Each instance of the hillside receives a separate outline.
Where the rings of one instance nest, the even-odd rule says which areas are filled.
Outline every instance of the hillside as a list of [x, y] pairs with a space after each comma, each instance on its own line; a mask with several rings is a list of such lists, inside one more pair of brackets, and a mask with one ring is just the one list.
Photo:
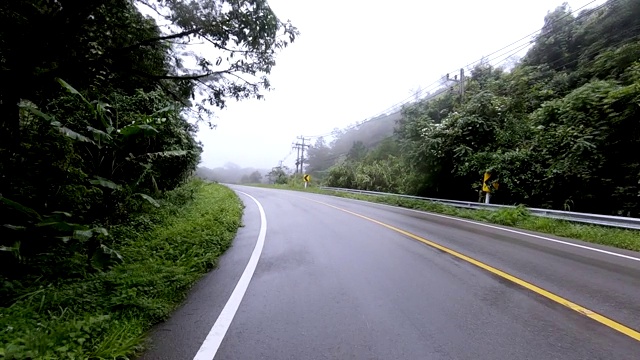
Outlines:
[[343, 158], [329, 170], [326, 181], [328, 185], [475, 201], [479, 199], [483, 172], [491, 172], [500, 187], [492, 196], [494, 202], [609, 214], [640, 216], [640, 163], [636, 155], [640, 153], [640, 63], [640, 2], [632, 0], [611, 0], [601, 6], [575, 14], [564, 4], [546, 16], [545, 25], [525, 57], [509, 71], [483, 63], [473, 68], [465, 83], [465, 98], [449, 93], [430, 101], [422, 101], [403, 109], [395, 137], [373, 150], [360, 147], [357, 156]]

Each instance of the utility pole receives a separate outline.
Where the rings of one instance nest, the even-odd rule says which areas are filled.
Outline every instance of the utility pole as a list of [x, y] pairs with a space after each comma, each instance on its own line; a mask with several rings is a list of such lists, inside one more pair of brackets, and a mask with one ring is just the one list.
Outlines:
[[463, 101], [464, 95], [465, 77], [464, 70], [462, 67], [460, 70], [460, 82], [459, 89], [461, 103]]
[[[458, 93], [460, 97], [460, 100], [462, 103], [464, 96], [465, 76], [463, 67], [460, 70], [460, 77], [458, 80], [458, 75], [454, 75], [454, 79], [450, 79], [449, 74], [446, 74], [446, 80], [444, 81], [452, 81], [459, 84]], [[453, 87], [449, 88], [452, 92], [453, 88]]]
[[311, 147], [310, 146], [310, 144], [305, 144], [306, 141], [310, 141], [310, 139], [305, 139], [305, 137], [300, 135], [297, 139], [302, 142], [298, 142], [293, 144], [297, 150], [298, 154], [297, 160], [296, 163], [296, 173], [302, 173], [304, 169], [303, 170], [304, 158], [304, 154], [305, 148]]
[[296, 143], [292, 143], [292, 148], [294, 148], [297, 150], [296, 161], [295, 163], [296, 167], [295, 173], [297, 174], [298, 172], [300, 160], [300, 148]]
[[[303, 173], [304, 171], [303, 167], [304, 161], [304, 155], [305, 147], [310, 147], [310, 144], [306, 144], [305, 146], [305, 139], [306, 138], [302, 137], [301, 153], [300, 162], [300, 173]], [[310, 142], [310, 139], [309, 140]]]
[[298, 146], [296, 146], [297, 151], [296, 164], [296, 174], [300, 172], [299, 170], [300, 162], [300, 147]]

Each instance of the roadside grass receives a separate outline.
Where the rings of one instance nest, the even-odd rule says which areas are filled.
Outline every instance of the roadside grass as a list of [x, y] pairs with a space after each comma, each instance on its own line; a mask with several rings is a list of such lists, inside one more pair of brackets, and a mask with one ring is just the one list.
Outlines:
[[402, 198], [393, 196], [377, 196], [362, 194], [355, 194], [324, 190], [315, 187], [311, 187], [307, 189], [282, 185], [275, 186], [262, 184], [261, 187], [284, 189], [311, 192], [384, 204], [425, 211], [489, 223], [549, 234], [628, 250], [640, 251], [640, 231], [631, 230], [577, 223], [531, 215], [524, 207], [502, 209], [495, 211], [465, 209], [428, 201]]
[[79, 279], [66, 279], [54, 284], [38, 284], [27, 294], [7, 308], [0, 308], [0, 358], [13, 359], [127, 359], [141, 351], [145, 334], [152, 325], [166, 318], [184, 298], [188, 289], [206, 272], [215, 266], [217, 259], [230, 245], [241, 222], [242, 204], [233, 191], [223, 186], [196, 180], [167, 194], [160, 208], [134, 216], [127, 224], [110, 228], [114, 246], [122, 255], [125, 261], [107, 271], [91, 274]]

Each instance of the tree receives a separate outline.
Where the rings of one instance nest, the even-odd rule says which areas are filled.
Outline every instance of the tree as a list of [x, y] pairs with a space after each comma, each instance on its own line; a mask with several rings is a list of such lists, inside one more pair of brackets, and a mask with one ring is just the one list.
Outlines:
[[355, 161], [362, 160], [366, 155], [368, 150], [365, 146], [362, 141], [357, 141], [353, 143], [352, 147], [347, 154], [347, 159], [351, 161]]
[[313, 145], [308, 149], [306, 163], [307, 163], [306, 172], [316, 177], [323, 171], [327, 170], [334, 163], [334, 159], [331, 153], [331, 148], [327, 146], [327, 145], [323, 137], [319, 137]]
[[262, 176], [259, 171], [256, 170], [249, 175], [248, 178], [249, 183], [255, 183], [253, 184], [260, 183], [261, 183], [262, 179]]
[[[22, 99], [29, 99], [39, 106], [45, 105], [60, 93], [53, 79], [61, 78], [83, 91], [92, 89], [103, 94], [105, 87], [120, 89], [128, 93], [140, 88], [148, 90], [160, 89], [186, 106], [191, 106], [189, 100], [198, 95], [203, 101], [195, 105], [201, 119], [212, 111], [207, 106], [224, 107], [227, 99], [262, 98], [262, 91], [271, 88], [267, 77], [275, 63], [275, 53], [294, 40], [298, 32], [291, 24], [280, 21], [264, 0], [197, 0], [186, 2], [176, 0], [140, 1], [124, 0], [50, 1], [16, 0], [1, 2], [0, 7], [0, 58], [2, 65], [0, 77], [0, 143], [16, 145], [19, 140], [18, 102]], [[152, 19], [145, 17], [137, 10], [136, 5], [149, 7], [160, 18], [171, 24], [171, 32], [163, 33]], [[184, 47], [194, 40], [202, 41], [210, 47], [206, 56], [188, 50]]]
[[464, 100], [442, 90], [435, 90], [435, 96], [405, 106], [395, 129], [395, 136], [375, 147], [356, 143], [350, 129], [341, 133], [334, 144], [355, 143], [348, 156], [329, 169], [326, 183], [332, 186], [403, 192], [433, 197], [477, 201], [483, 173], [490, 172], [499, 176], [499, 190], [492, 194], [493, 202], [618, 215], [640, 216], [640, 164], [637, 159], [640, 148], [640, 68], [638, 39], [640, 35], [640, 3], [633, 0], [610, 0], [605, 5], [573, 15], [566, 3], [545, 16], [545, 26], [522, 61], [512, 64], [508, 73], [485, 62], [475, 67], [467, 80]]
[[270, 183], [275, 184], [287, 184], [288, 179], [288, 175], [290, 172], [289, 168], [285, 166], [279, 165], [279, 166], [272, 168], [272, 169], [267, 175], [268, 178]]
[[577, 23], [567, 3], [565, 3], [546, 15], [543, 28], [534, 45], [525, 57], [524, 62], [528, 65], [552, 64], [554, 68], [559, 68], [572, 65], [575, 66], [571, 61], [575, 55], [575, 43], [574, 39], [577, 31]]
[[[185, 182], [193, 174], [200, 159], [201, 146], [195, 139], [195, 119], [205, 120], [215, 108], [222, 108], [229, 99], [261, 98], [270, 87], [267, 77], [275, 63], [275, 54], [295, 39], [297, 31], [291, 24], [280, 21], [264, 0], [195, 0], [187, 2], [179, 0], [54, 0], [17, 0], [0, 2], [0, 175], [0, 215], [7, 226], [0, 227], [0, 249], [19, 249], [19, 253], [0, 251], [0, 264], [8, 269], [31, 263], [34, 257], [60, 259], [83, 253], [89, 260], [97, 249], [106, 249], [100, 241], [108, 236], [107, 228], [147, 206], [161, 206], [155, 198]], [[13, 272], [21, 277], [40, 271], [49, 276], [66, 273], [62, 264], [56, 270], [36, 269]], [[204, 42], [209, 48], [193, 51], [194, 42]], [[151, 9], [156, 19], [143, 15], [139, 8]], [[155, 19], [164, 22], [161, 29]]]

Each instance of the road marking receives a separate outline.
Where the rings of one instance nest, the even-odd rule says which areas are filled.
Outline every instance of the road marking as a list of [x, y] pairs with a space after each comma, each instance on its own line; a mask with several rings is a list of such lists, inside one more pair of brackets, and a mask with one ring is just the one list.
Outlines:
[[375, 223], [432, 247], [447, 253], [512, 282], [564, 306], [634, 339], [640, 342], [640, 332], [615, 321], [555, 294], [510, 274], [449, 248], [406, 231], [357, 213], [326, 203], [308, 198], [305, 199], [333, 208], [369, 221]]
[[[405, 211], [409, 211], [427, 215], [449, 219], [458, 221], [482, 226], [503, 231], [517, 234], [531, 237], [547, 241], [592, 251], [626, 259], [640, 262], [640, 258], [609, 251], [564, 241], [524, 232], [507, 228], [470, 220], [444, 215], [438, 214], [431, 212], [412, 209], [402, 207], [379, 203], [356, 199], [338, 197], [338, 198], [370, 204], [398, 209]], [[303, 198], [313, 201], [312, 199], [305, 197]]]
[[264, 209], [260, 202], [252, 196], [239, 190], [238, 192], [248, 197], [256, 203], [260, 213], [261, 224], [257, 241], [248, 263], [231, 295], [209, 333], [194, 358], [194, 360], [213, 360], [229, 328], [234, 317], [245, 294], [251, 280], [262, 252], [265, 240], [267, 228], [267, 223]]

